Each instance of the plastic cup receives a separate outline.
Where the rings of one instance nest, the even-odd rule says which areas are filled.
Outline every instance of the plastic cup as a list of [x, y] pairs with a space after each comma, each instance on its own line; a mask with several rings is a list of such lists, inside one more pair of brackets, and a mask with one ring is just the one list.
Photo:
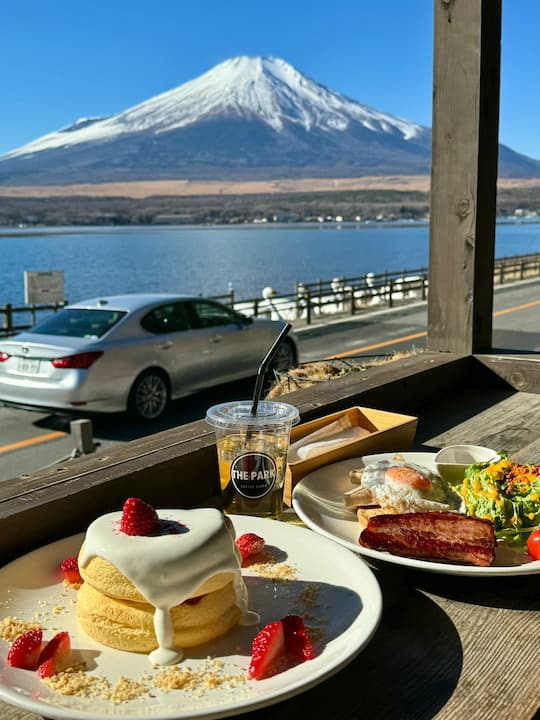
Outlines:
[[223, 508], [225, 512], [263, 517], [278, 518], [283, 508], [283, 494], [291, 427], [299, 421], [299, 413], [296, 407], [285, 403], [266, 400], [258, 403], [256, 414], [252, 414], [252, 401], [233, 401], [212, 406], [207, 410], [206, 420], [215, 430]]

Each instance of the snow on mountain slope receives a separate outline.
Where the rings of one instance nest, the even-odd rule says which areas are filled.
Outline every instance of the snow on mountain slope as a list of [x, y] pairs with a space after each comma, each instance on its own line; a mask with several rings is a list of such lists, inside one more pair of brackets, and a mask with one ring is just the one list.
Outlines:
[[106, 118], [84, 118], [69, 126], [41, 137], [4, 155], [1, 159], [33, 156], [43, 150], [66, 148], [83, 143], [101, 143], [136, 133], [153, 133], [157, 135], [196, 124], [202, 120], [223, 116], [257, 119], [279, 133], [289, 124], [302, 128], [306, 131], [345, 132], [354, 121], [373, 132], [396, 136], [404, 140], [414, 139], [424, 134], [425, 127], [376, 111], [327, 88], [304, 75], [282, 59], [243, 56], [227, 60], [199, 77], [174, 89], [149, 99], [116, 115]]

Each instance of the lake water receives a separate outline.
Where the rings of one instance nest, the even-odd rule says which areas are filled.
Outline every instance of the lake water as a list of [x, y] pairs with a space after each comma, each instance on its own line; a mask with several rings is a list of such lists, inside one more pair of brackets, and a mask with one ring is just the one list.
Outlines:
[[[339, 277], [356, 277], [368, 272], [408, 271], [428, 266], [429, 230], [427, 225], [362, 224], [346, 226], [311, 225], [183, 227], [57, 228], [29, 230], [0, 229], [0, 305], [8, 302], [16, 305], [24, 303], [24, 271], [64, 270], [65, 297], [71, 302], [100, 295], [130, 292], [166, 292], [211, 295], [225, 294], [232, 286], [238, 300], [260, 297], [263, 287], [272, 286], [278, 294], [293, 293], [296, 281], [311, 282]], [[498, 223], [496, 238], [496, 258], [540, 252], [540, 223]]]

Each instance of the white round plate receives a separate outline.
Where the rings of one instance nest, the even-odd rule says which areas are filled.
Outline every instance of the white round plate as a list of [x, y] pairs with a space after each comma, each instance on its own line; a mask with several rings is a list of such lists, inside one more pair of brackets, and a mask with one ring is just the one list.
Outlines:
[[526, 575], [540, 573], [540, 561], [535, 561], [521, 548], [510, 548], [501, 544], [498, 548], [493, 566], [482, 567], [402, 557], [385, 552], [362, 547], [358, 542], [360, 529], [355, 512], [344, 507], [343, 494], [352, 487], [348, 474], [350, 470], [369, 463], [384, 460], [397, 459], [423, 466], [436, 473], [433, 453], [409, 452], [398, 453], [383, 453], [344, 460], [321, 468], [305, 476], [295, 487], [293, 491], [292, 502], [294, 510], [305, 524], [319, 534], [336, 542], [365, 557], [427, 571], [455, 575], [485, 576]]
[[[232, 515], [236, 533], [253, 532], [263, 537], [276, 563], [294, 570], [292, 580], [278, 581], [264, 573], [244, 568], [243, 575], [249, 590], [250, 608], [259, 613], [261, 620], [256, 627], [236, 627], [217, 641], [185, 651], [184, 663], [194, 670], [203, 668], [209, 655], [224, 662], [224, 670], [246, 677], [251, 653], [251, 641], [261, 627], [290, 613], [310, 615], [305, 624], [314, 626], [319, 612], [323, 635], [320, 640], [314, 638], [315, 658], [265, 680], [249, 680], [235, 688], [220, 687], [198, 695], [196, 691], [176, 690], [166, 693], [152, 688], [152, 696], [118, 704], [105, 700], [66, 696], [51, 692], [38, 678], [35, 672], [8, 667], [6, 661], [9, 643], [0, 639], [0, 698], [13, 705], [49, 718], [68, 720], [107, 720], [114, 718], [165, 720], [184, 718], [219, 718], [239, 714], [276, 703], [305, 691], [335, 673], [353, 659], [371, 639], [379, 623], [382, 610], [381, 591], [373, 573], [361, 558], [342, 547], [302, 527], [271, 520]], [[44, 626], [44, 640], [60, 630], [68, 630], [72, 639], [72, 645], [93, 675], [104, 676], [112, 685], [122, 676], [137, 680], [154, 671], [147, 656], [109, 649], [91, 640], [78, 628], [75, 615], [76, 591], [64, 589], [59, 566], [61, 560], [78, 553], [84, 535], [78, 535], [47, 545], [20, 558], [0, 569], [0, 619], [16, 616], [23, 620], [38, 621]]]

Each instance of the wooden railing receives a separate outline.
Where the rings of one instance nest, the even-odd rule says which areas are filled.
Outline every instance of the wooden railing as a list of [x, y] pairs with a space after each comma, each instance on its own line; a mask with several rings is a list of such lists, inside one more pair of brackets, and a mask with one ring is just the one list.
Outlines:
[[[343, 277], [306, 283], [297, 282], [293, 294], [275, 294], [243, 300], [236, 299], [234, 289], [223, 295], [209, 296], [247, 315], [281, 317], [289, 321], [302, 320], [307, 324], [330, 315], [351, 315], [373, 306], [382, 305], [389, 307], [416, 300], [422, 301], [427, 299], [429, 274], [426, 266], [417, 269], [388, 272], [377, 274], [370, 273], [353, 277]], [[37, 313], [56, 311], [66, 305], [66, 301], [55, 304], [14, 306], [8, 303], [0, 307], [0, 338], [35, 326]], [[494, 284], [502, 284], [540, 276], [540, 253], [501, 258], [494, 263]]]

